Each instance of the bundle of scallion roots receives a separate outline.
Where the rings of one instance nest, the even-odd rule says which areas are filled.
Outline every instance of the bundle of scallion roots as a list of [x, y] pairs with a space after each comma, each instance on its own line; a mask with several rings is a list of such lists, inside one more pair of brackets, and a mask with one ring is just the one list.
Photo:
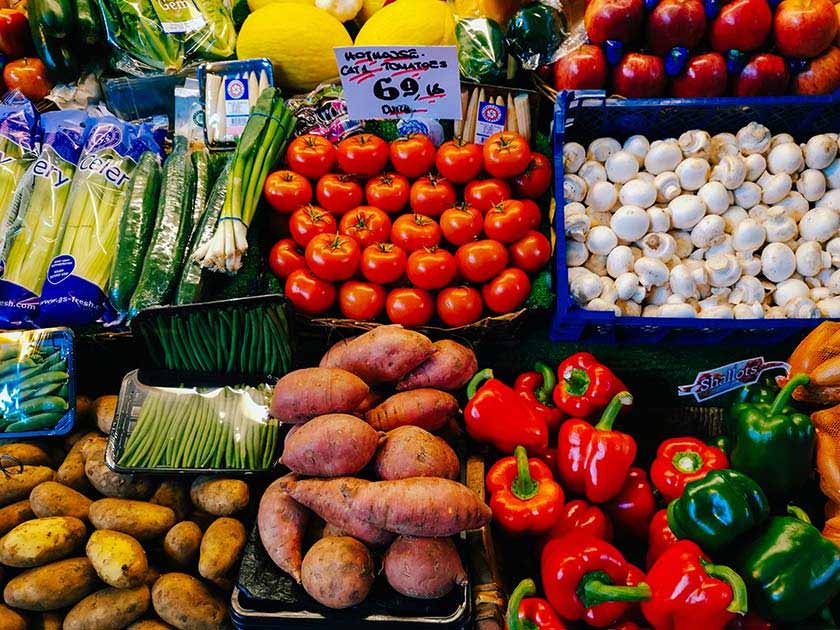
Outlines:
[[248, 247], [247, 232], [259, 202], [266, 177], [277, 162], [294, 130], [295, 120], [276, 88], [267, 88], [260, 95], [235, 150], [224, 206], [213, 237], [195, 252], [194, 259], [200, 261], [202, 266], [218, 272], [236, 273], [242, 265], [242, 258]]

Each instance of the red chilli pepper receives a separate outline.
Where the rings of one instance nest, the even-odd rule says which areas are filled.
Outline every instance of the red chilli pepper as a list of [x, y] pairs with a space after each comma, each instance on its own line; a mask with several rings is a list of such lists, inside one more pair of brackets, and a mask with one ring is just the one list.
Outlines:
[[679, 437], [666, 440], [659, 445], [656, 458], [651, 467], [651, 480], [662, 495], [665, 501], [669, 502], [681, 496], [686, 484], [703, 477], [711, 470], [729, 468], [729, 462], [727, 456], [720, 448], [706, 444], [700, 440], [692, 437]]
[[489, 503], [495, 520], [505, 530], [512, 533], [545, 533], [553, 527], [561, 516], [564, 499], [563, 490], [554, 479], [550, 469], [545, 463], [537, 459], [528, 459], [526, 449], [517, 445], [514, 457], [506, 457], [499, 460], [490, 468], [486, 477], [486, 486], [491, 495]]
[[678, 542], [679, 540], [670, 528], [668, 524], [667, 509], [662, 509], [655, 513], [651, 520], [648, 532], [648, 549], [646, 557], [646, 565], [649, 569], [659, 557], [669, 548]]
[[634, 467], [629, 470], [627, 479], [620, 492], [609, 502], [604, 507], [610, 515], [618, 533], [625, 531], [632, 537], [643, 540], [647, 538], [649, 526], [656, 509], [656, 502], [650, 482], [645, 471], [640, 468]]
[[637, 449], [634, 437], [611, 429], [622, 406], [632, 404], [633, 398], [626, 390], [615, 395], [604, 411], [600, 420], [594, 427], [583, 419], [577, 418], [569, 419], [561, 425], [558, 438], [558, 473], [565, 488], [575, 493], [584, 495], [591, 503], [603, 503], [615, 497], [622, 489], [627, 480], [629, 471], [636, 454]]
[[566, 630], [566, 626], [551, 606], [544, 598], [531, 597], [536, 594], [536, 587], [534, 581], [528, 578], [519, 583], [509, 598], [506, 620], [506, 630]]
[[588, 418], [602, 411], [609, 403], [616, 393], [627, 389], [609, 368], [602, 364], [590, 353], [581, 352], [572, 355], [559, 364], [557, 373], [559, 382], [554, 391], [554, 401], [558, 408], [569, 416], [580, 418]]
[[554, 431], [558, 428], [563, 417], [562, 411], [552, 404], [552, 396], [557, 380], [553, 370], [546, 364], [538, 362], [534, 365], [534, 371], [526, 372], [518, 376], [514, 384], [514, 389], [520, 396], [531, 404], [536, 414], [541, 417], [550, 431]]
[[608, 541], [612, 541], [613, 531], [612, 524], [602, 509], [583, 500], [574, 500], [565, 504], [558, 521], [549, 533], [549, 539], [560, 538], [570, 533], [578, 531]]

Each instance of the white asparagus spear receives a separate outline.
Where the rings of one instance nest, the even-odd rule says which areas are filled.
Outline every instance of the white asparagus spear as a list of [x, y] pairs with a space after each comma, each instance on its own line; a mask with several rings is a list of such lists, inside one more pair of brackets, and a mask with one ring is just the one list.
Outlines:
[[469, 101], [464, 128], [463, 140], [468, 143], [474, 143], [475, 141], [476, 120], [479, 97], [479, 91], [474, 87]]
[[261, 70], [259, 78], [259, 92], [260, 94], [269, 87], [268, 78], [267, 74], [265, 70]]
[[216, 105], [218, 116], [217, 141], [227, 141], [226, 116], [225, 93], [225, 85], [223, 81], [221, 81], [219, 87], [217, 96]]
[[259, 82], [256, 73], [252, 71], [248, 76], [248, 88], [249, 106], [249, 110], [253, 109], [256, 104], [259, 94]]
[[205, 124], [207, 127], [207, 134], [208, 142], [213, 143], [217, 141], [218, 137], [218, 122], [217, 120], [218, 112], [216, 108], [217, 97], [221, 80], [219, 76], [212, 73], [207, 73], [205, 80]]
[[463, 133], [467, 110], [469, 98], [468, 92], [462, 89], [461, 94], [461, 119], [454, 121], [454, 137], [459, 140], [463, 140]]
[[530, 102], [529, 95], [524, 93], [518, 95], [513, 99], [516, 107], [516, 112], [519, 129], [519, 131], [529, 142], [531, 139], [531, 121]]
[[515, 132], [520, 132], [515, 107], [514, 100], [512, 94], [508, 92], [507, 99], [507, 112], [508, 130]]

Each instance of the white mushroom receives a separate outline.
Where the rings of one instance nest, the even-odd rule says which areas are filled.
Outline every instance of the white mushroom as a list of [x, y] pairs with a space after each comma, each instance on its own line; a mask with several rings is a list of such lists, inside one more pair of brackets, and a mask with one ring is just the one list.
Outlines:
[[711, 142], [710, 157], [710, 161], [714, 164], [718, 163], [725, 155], [737, 155], [739, 151], [737, 140], [734, 134], [730, 133], [719, 133], [712, 137]]
[[733, 307], [733, 312], [735, 319], [760, 319], [764, 317], [764, 307], [760, 304], [738, 304]]
[[588, 271], [586, 273], [577, 275], [574, 279], [570, 279], [569, 289], [572, 297], [579, 304], [585, 304], [600, 296], [602, 285], [597, 275]]
[[689, 256], [689, 259], [699, 261], [705, 260], [707, 250], [704, 247], [699, 249], [694, 249]]
[[797, 298], [805, 298], [809, 297], [810, 289], [804, 281], [791, 278], [778, 284], [773, 294], [773, 300], [776, 305], [784, 307], [791, 301]]
[[586, 207], [582, 203], [578, 202], [571, 202], [565, 204], [564, 209], [564, 216], [568, 216], [574, 214], [581, 214], [586, 213]]
[[767, 157], [767, 170], [773, 174], [785, 173], [791, 175], [801, 170], [804, 166], [804, 159], [801, 148], [794, 141], [789, 143], [779, 144], [773, 147]]
[[827, 242], [825, 247], [826, 251], [829, 255], [831, 260], [831, 264], [835, 266], [840, 266], [840, 237], [835, 237]]
[[623, 144], [623, 150], [635, 156], [640, 165], [643, 164], [646, 155], [650, 147], [650, 143], [646, 137], [642, 135], [632, 135]]
[[784, 144], [791, 143], [795, 142], [795, 141], [792, 135], [788, 133], [780, 133], [773, 136], [770, 143], [769, 147], [770, 149], [774, 148], [779, 145]]
[[644, 209], [637, 206], [626, 205], [621, 207], [613, 214], [610, 226], [620, 241], [631, 242], [638, 240], [647, 233], [649, 225], [649, 218]]
[[639, 302], [630, 300], [626, 301], [620, 300], [615, 303], [620, 308], [622, 316], [628, 316], [637, 317], [641, 316], [642, 312], [641, 306]]
[[820, 301], [832, 297], [832, 293], [829, 288], [820, 286], [820, 287], [810, 287], [809, 298], [819, 304]]
[[692, 191], [699, 190], [708, 179], [711, 167], [706, 159], [700, 158], [687, 158], [678, 165], [675, 170], [680, 182], [681, 187], [685, 190]]
[[617, 290], [613, 279], [607, 276], [600, 276], [600, 280], [602, 287], [600, 298], [614, 304], [618, 298]]
[[740, 253], [736, 253], [736, 257], [737, 257], [741, 266], [743, 276], [758, 276], [761, 272], [762, 265], [760, 258], [753, 255], [745, 255]]
[[809, 139], [804, 148], [805, 163], [809, 169], [823, 169], [829, 166], [836, 156], [838, 149], [838, 144], [829, 134], [820, 134], [814, 136]]
[[685, 298], [699, 297], [699, 294], [696, 279], [689, 266], [685, 264], [681, 264], [673, 267], [670, 272], [669, 285], [672, 292]]
[[779, 206], [773, 206], [767, 212], [767, 217], [764, 222], [764, 227], [766, 231], [766, 237], [768, 242], [787, 242], [797, 237], [798, 233], [797, 223], [788, 215], [785, 209]]
[[646, 171], [641, 170], [634, 179], [642, 180], [644, 182], [655, 186], [655, 176], [650, 173]]
[[729, 190], [734, 190], [744, 183], [746, 176], [746, 165], [743, 159], [740, 155], [732, 155], [730, 156], [723, 156], [713, 169], [710, 176], [711, 180], [720, 182]]
[[790, 193], [792, 186], [792, 179], [790, 175], [786, 173], [778, 173], [767, 178], [766, 182], [762, 183], [760, 177], [759, 182], [763, 189], [762, 200], [766, 205], [775, 205], [781, 201]]
[[770, 306], [765, 304], [764, 307], [765, 315], [765, 319], [784, 319], [787, 317], [783, 308], [776, 306]]
[[686, 303], [666, 303], [660, 307], [658, 317], [679, 318], [692, 318], [697, 317], [698, 314], [693, 305]]
[[709, 133], [705, 131], [695, 129], [687, 131], [681, 134], [678, 140], [679, 145], [685, 157], [693, 157], [708, 158], [711, 147], [711, 137]]
[[689, 231], [679, 230], [672, 230], [667, 233], [675, 240], [676, 248], [675, 254], [682, 259], [687, 258], [692, 252], [694, 248], [693, 244], [691, 240]]
[[654, 305], [662, 305], [667, 303], [673, 296], [673, 295], [667, 283], [660, 286], [654, 287], [649, 291], [646, 297], [646, 303]]
[[762, 267], [762, 273], [770, 282], [781, 282], [791, 277], [796, 269], [796, 261], [795, 254], [787, 244], [777, 242], [768, 244], [762, 251], [761, 255]]
[[563, 156], [564, 172], [567, 174], [574, 174], [580, 169], [586, 158], [586, 152], [584, 148], [581, 144], [574, 142], [569, 142], [564, 144], [563, 151]]
[[564, 175], [563, 184], [563, 189], [564, 197], [567, 202], [580, 202], [584, 200], [587, 192], [587, 184], [585, 180], [579, 176], [574, 174]]
[[587, 159], [600, 162], [604, 162], [613, 154], [621, 150], [621, 144], [614, 138], [603, 137], [592, 141], [589, 145], [587, 151]]
[[587, 247], [591, 253], [607, 256], [618, 244], [618, 238], [611, 228], [603, 225], [599, 225], [594, 227], [590, 230], [586, 241]]
[[674, 237], [666, 233], [650, 233], [645, 236], [640, 243], [642, 248], [643, 256], [659, 259], [665, 261], [676, 255], [677, 251], [677, 243]]
[[836, 295], [840, 294], [840, 270], [834, 270], [825, 282], [825, 286], [831, 290], [832, 294]]
[[683, 192], [679, 180], [675, 172], [671, 171], [666, 171], [655, 176], [654, 184], [657, 190], [657, 201], [660, 203], [667, 203]]
[[585, 268], [594, 273], [600, 277], [607, 275], [606, 264], [606, 255], [591, 254], [584, 264]]
[[578, 267], [584, 265], [589, 256], [589, 251], [584, 243], [568, 239], [566, 241], [566, 263], [568, 267]]
[[825, 194], [826, 188], [826, 182], [825, 177], [820, 170], [812, 169], [806, 169], [800, 175], [796, 183], [796, 189], [807, 201], [814, 202], [820, 199]]
[[619, 199], [622, 205], [631, 205], [646, 208], [653, 206], [656, 201], [657, 195], [657, 191], [655, 187], [652, 183], [640, 178], [635, 178], [623, 184], [619, 194]]
[[737, 205], [733, 205], [722, 215], [726, 223], [726, 231], [730, 233], [734, 232], [738, 224], [749, 217], [749, 215], [745, 209]]
[[652, 143], [644, 161], [644, 168], [655, 176], [666, 171], [674, 171], [683, 158], [682, 152], [677, 141], [673, 139], [666, 140], [657, 140]]
[[734, 310], [730, 305], [722, 304], [717, 305], [712, 305], [701, 309], [697, 317], [708, 319], [734, 319]]
[[816, 318], [821, 317], [821, 312], [815, 303], [809, 297], [799, 297], [788, 302], [784, 308], [785, 315], [789, 318]]
[[586, 161], [576, 173], [586, 181], [587, 186], [591, 186], [600, 181], [607, 182], [607, 177], [606, 170], [603, 164], [595, 161]]
[[665, 263], [659, 259], [645, 256], [635, 261], [634, 266], [634, 271], [638, 277], [642, 286], [647, 289], [658, 286], [663, 286], [668, 281], [669, 275], [669, 270]]
[[612, 216], [611, 212], [607, 211], [596, 211], [591, 208], [587, 208], [586, 214], [590, 217], [592, 227], [603, 225], [609, 226]]
[[840, 298], [836, 297], [830, 297], [818, 301], [817, 306], [822, 316], [828, 318], [840, 318]]
[[712, 257], [706, 261], [706, 267], [708, 271], [710, 283], [713, 287], [729, 287], [736, 283], [741, 276], [741, 266], [735, 255], [719, 254]]
[[670, 201], [668, 206], [671, 217], [671, 223], [674, 228], [681, 229], [690, 229], [700, 221], [705, 214], [706, 210], [705, 204], [702, 199], [694, 195], [683, 194]]
[[746, 181], [734, 190], [734, 199], [736, 204], [748, 210], [758, 204], [761, 200], [762, 194], [762, 190], [760, 186], [754, 182]]
[[648, 304], [643, 309], [641, 315], [643, 317], [659, 317], [661, 307], [660, 306]]
[[827, 252], [822, 250], [820, 243], [813, 241], [805, 241], [798, 246], [795, 252], [797, 264], [797, 272], [804, 277], [816, 276], [824, 269], [831, 266], [831, 255]]
[[760, 154], [766, 152], [770, 145], [772, 134], [768, 128], [756, 122], [751, 122], [740, 129], [736, 134], [736, 138], [740, 152], [745, 155]]
[[724, 214], [730, 205], [730, 193], [721, 182], [707, 182], [698, 190], [697, 195], [704, 201], [708, 213], [718, 215]]
[[667, 209], [658, 206], [654, 206], [647, 209], [650, 225], [649, 229], [653, 232], [666, 232], [670, 230], [671, 224], [670, 214]]
[[619, 245], [612, 250], [607, 256], [606, 266], [608, 274], [614, 278], [618, 278], [619, 276], [628, 272], [632, 269], [635, 258], [631, 249], [624, 245]]
[[632, 272], [626, 272], [618, 276], [615, 280], [614, 285], [617, 296], [619, 300], [633, 300], [641, 287], [638, 276]]
[[758, 204], [750, 209], [748, 213], [749, 218], [754, 219], [762, 223], [767, 220], [770, 207], [766, 205], [762, 204]]
[[746, 276], [740, 278], [735, 284], [729, 296], [730, 303], [735, 304], [754, 304], [763, 302], [765, 295], [765, 290], [760, 281], [756, 277]]
[[624, 183], [635, 177], [639, 171], [639, 164], [634, 155], [626, 151], [622, 150], [612, 154], [606, 161], [605, 166], [608, 179], [615, 183]]
[[619, 316], [621, 315], [621, 309], [613, 302], [600, 298], [596, 298], [587, 303], [584, 308], [591, 311], [600, 311], [613, 312], [614, 315]]
[[593, 211], [600, 212], [605, 212], [611, 210], [616, 204], [618, 197], [615, 184], [605, 181], [599, 181], [590, 186], [585, 202]]
[[836, 210], [840, 210], [840, 189], [836, 188], [826, 192], [820, 199], [816, 201], [816, 206], [821, 207], [828, 207]]
[[732, 244], [732, 238], [730, 234], [725, 234], [717, 239], [714, 243], [707, 248], [703, 248], [705, 252], [704, 256], [707, 260], [714, 256], [721, 254], [730, 254], [734, 255], [736, 253]]
[[725, 221], [720, 215], [707, 215], [698, 222], [691, 231], [691, 239], [693, 244], [699, 248], [709, 248], [721, 241], [725, 232]]
[[756, 181], [766, 170], [766, 160], [764, 156], [760, 154], [753, 154], [745, 157], [745, 163], [747, 171], [746, 178], [749, 181]]
[[837, 158], [830, 163], [823, 171], [827, 181], [827, 185], [829, 189], [833, 189], [840, 188], [840, 158]]
[[567, 237], [579, 242], [585, 242], [592, 226], [590, 217], [586, 214], [573, 214], [564, 216], [564, 222], [565, 234]]
[[766, 231], [762, 223], [752, 218], [748, 218], [739, 222], [732, 233], [733, 241], [733, 247], [737, 251], [748, 255], [758, 250], [766, 241]]
[[797, 222], [809, 211], [810, 205], [800, 192], [796, 191], [791, 191], [782, 201], [775, 204], [786, 209], [789, 215]]
[[817, 207], [805, 214], [799, 222], [799, 230], [803, 239], [821, 242], [825, 242], [836, 236], [840, 225], [840, 216], [837, 211], [830, 208], [822, 207]]

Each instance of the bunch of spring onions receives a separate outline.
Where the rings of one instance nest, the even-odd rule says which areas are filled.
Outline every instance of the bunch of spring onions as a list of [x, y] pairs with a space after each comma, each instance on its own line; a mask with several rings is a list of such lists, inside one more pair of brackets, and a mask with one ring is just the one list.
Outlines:
[[234, 273], [240, 269], [243, 256], [248, 247], [247, 232], [259, 202], [265, 180], [281, 155], [294, 129], [295, 120], [276, 88], [268, 88], [261, 93], [236, 148], [224, 206], [213, 237], [195, 252], [194, 259], [200, 261], [202, 266], [218, 272]]

